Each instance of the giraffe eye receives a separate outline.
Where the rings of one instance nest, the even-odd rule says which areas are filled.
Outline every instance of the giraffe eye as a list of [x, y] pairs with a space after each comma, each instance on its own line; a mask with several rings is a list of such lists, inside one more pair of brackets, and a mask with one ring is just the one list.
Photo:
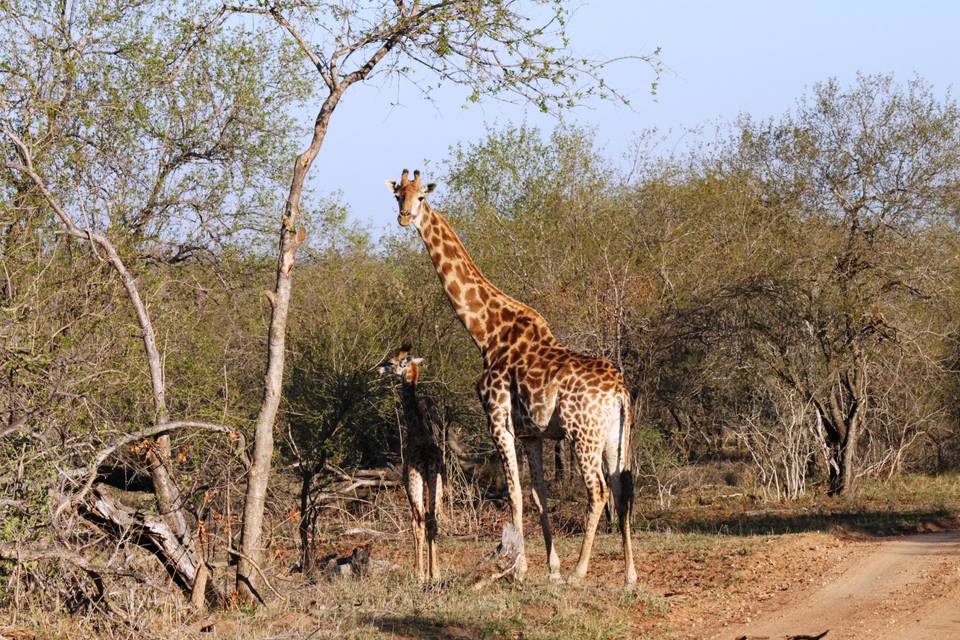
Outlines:
[[422, 195], [418, 197], [419, 201], [423, 201], [425, 200], [425, 196], [423, 195]]

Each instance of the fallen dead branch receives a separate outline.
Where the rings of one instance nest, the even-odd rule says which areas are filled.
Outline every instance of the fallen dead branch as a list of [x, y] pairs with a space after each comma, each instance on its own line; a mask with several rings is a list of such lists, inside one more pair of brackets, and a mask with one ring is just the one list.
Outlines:
[[59, 561], [71, 564], [93, 576], [111, 575], [131, 578], [140, 583], [147, 583], [146, 578], [137, 572], [94, 563], [82, 555], [64, 546], [53, 544], [24, 546], [4, 542], [0, 542], [0, 558], [18, 563], [45, 560]]
[[390, 539], [398, 537], [396, 534], [387, 533], [376, 530], [363, 527], [354, 527], [344, 530], [342, 533], [343, 536], [367, 536], [384, 539]]
[[93, 486], [99, 467], [112, 455], [119, 449], [129, 444], [160, 435], [168, 434], [172, 431], [183, 428], [188, 428], [212, 432], [227, 433], [237, 441], [236, 449], [237, 455], [247, 463], [245, 451], [245, 439], [242, 433], [228, 426], [190, 420], [177, 420], [158, 425], [119, 437], [109, 446], [103, 449], [85, 466], [65, 472], [66, 477], [78, 477], [86, 475], [83, 487], [76, 493], [71, 495], [58, 506], [55, 513], [56, 518], [69, 506], [79, 504]]
[[481, 560], [472, 573], [471, 579], [472, 583], [471, 590], [478, 591], [501, 579], [510, 578], [514, 575], [521, 556], [521, 540], [519, 534], [509, 522], [504, 526], [501, 537], [501, 542], [494, 551]]
[[[327, 490], [319, 492], [314, 499], [316, 504], [320, 504], [345, 500], [363, 499], [367, 494], [381, 489], [401, 486], [400, 472], [394, 467], [388, 467], [372, 469], [362, 469], [349, 473], [333, 465], [327, 464], [324, 468], [341, 479], [340, 483]], [[361, 495], [359, 490], [367, 490]]]
[[[88, 518], [107, 529], [111, 529], [118, 539], [130, 535], [141, 546], [155, 555], [170, 575], [179, 585], [192, 587], [199, 567], [204, 561], [193, 548], [183, 545], [165, 519], [125, 505], [113, 495], [109, 486], [93, 485], [93, 502], [87, 512]], [[221, 606], [225, 601], [224, 597], [209, 580], [206, 584], [205, 597], [208, 605]]]

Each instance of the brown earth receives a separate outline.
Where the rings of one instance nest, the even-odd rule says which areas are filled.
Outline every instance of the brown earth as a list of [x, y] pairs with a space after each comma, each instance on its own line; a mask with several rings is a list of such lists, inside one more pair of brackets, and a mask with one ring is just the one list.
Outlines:
[[[701, 534], [640, 532], [637, 562], [642, 587], [631, 598], [621, 592], [622, 562], [617, 535], [606, 534], [599, 537], [594, 562], [584, 585], [554, 585], [548, 581], [537, 535], [530, 535], [531, 574], [523, 585], [500, 583], [476, 594], [461, 583], [481, 555], [492, 550], [493, 540], [447, 539], [442, 557], [450, 582], [440, 589], [421, 589], [410, 575], [410, 549], [404, 537], [379, 541], [376, 555], [395, 564], [389, 575], [306, 585], [293, 576], [274, 576], [286, 599], [252, 614], [235, 611], [214, 612], [179, 627], [165, 619], [140, 631], [135, 637], [235, 639], [274, 638], [283, 640], [377, 638], [509, 638], [516, 639], [581, 637], [712, 640], [807, 638], [827, 631], [826, 639], [960, 639], [960, 531], [875, 538], [861, 532], [838, 531], [759, 535], [710, 536]], [[22, 630], [0, 623], [0, 638], [84, 638], [109, 636], [86, 633], [64, 618]], [[572, 567], [580, 537], [574, 536], [559, 540], [566, 570]]]
[[960, 638], [960, 532], [942, 532], [907, 536], [870, 543], [861, 543], [862, 548], [849, 555], [837, 570], [831, 571], [805, 592], [794, 592], [776, 601], [776, 607], [752, 620], [725, 630], [712, 636], [718, 640], [773, 638], [816, 637], [826, 631], [828, 639], [866, 640], [879, 638], [912, 640]]

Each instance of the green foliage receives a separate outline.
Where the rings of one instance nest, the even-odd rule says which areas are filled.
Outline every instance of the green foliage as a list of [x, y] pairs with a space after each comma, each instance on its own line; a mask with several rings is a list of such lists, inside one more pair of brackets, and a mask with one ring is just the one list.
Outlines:
[[17, 3], [0, 27], [8, 45], [0, 51], [0, 82], [5, 88], [3, 117], [31, 149], [35, 166], [64, 207], [83, 212], [83, 223], [111, 231], [115, 244], [132, 243], [139, 251], [176, 258], [233, 239], [252, 228], [263, 228], [265, 210], [276, 211], [293, 130], [288, 108], [308, 95], [299, 74], [292, 72], [284, 57], [273, 55], [273, 44], [261, 33], [233, 27], [207, 35], [203, 46], [196, 46], [198, 34], [188, 7], [150, 1], [129, 6], [94, 2], [72, 4], [69, 15], [61, 15], [56, 4]]
[[[396, 428], [389, 388], [373, 371], [390, 349], [399, 346], [399, 328], [387, 305], [396, 286], [393, 275], [386, 269], [363, 230], [348, 224], [340, 214], [326, 220], [319, 242], [298, 268], [298, 276], [306, 285], [299, 288], [292, 304], [297, 314], [290, 327], [290, 354], [285, 388], [286, 414], [289, 418], [289, 437], [286, 450], [304, 463], [322, 466], [326, 461], [341, 466], [381, 464], [396, 447]], [[325, 283], [322, 288], [310, 283]]]

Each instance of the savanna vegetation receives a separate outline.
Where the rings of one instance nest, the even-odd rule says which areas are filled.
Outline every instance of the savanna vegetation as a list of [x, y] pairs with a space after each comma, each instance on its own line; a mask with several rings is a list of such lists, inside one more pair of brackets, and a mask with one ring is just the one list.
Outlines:
[[[444, 423], [450, 487], [440, 555], [465, 575], [478, 548], [492, 547], [504, 516], [502, 478], [474, 388], [481, 361], [446, 300], [418, 237], [399, 228], [379, 235], [355, 221], [337, 198], [303, 186], [343, 92], [378, 73], [422, 78], [418, 72], [466, 85], [471, 99], [506, 94], [555, 110], [583, 98], [580, 81], [598, 70], [550, 44], [557, 32], [521, 26], [512, 3], [291, 3], [167, 8], [151, 2], [5, 3], [0, 56], [3, 167], [0, 177], [0, 605], [8, 618], [47, 614], [59, 634], [149, 635], [220, 608], [274, 630], [253, 605], [264, 602], [311, 614], [328, 635], [517, 635], [525, 615], [560, 634], [628, 635], [632, 623], [603, 626], [614, 607], [655, 621], [667, 604], [647, 593], [596, 606], [585, 590], [565, 595], [562, 586], [470, 597], [457, 580], [425, 596], [402, 570], [334, 589], [324, 583], [329, 555], [357, 536], [373, 540], [373, 553], [406, 567], [406, 515], [396, 473], [402, 437], [392, 386], [373, 371], [387, 353], [406, 341], [425, 359], [421, 392], [430, 394]], [[506, 292], [538, 309], [564, 343], [614, 361], [627, 377], [636, 405], [632, 446], [644, 564], [677, 551], [655, 533], [664, 528], [692, 532], [679, 556], [746, 557], [758, 551], [752, 538], [715, 540], [699, 536], [740, 526], [742, 535], [824, 527], [840, 513], [853, 528], [896, 530], [955, 515], [960, 442], [957, 368], [960, 271], [960, 110], [921, 80], [864, 75], [848, 86], [827, 79], [799, 98], [794, 109], [771, 120], [740, 119], [686, 153], [663, 153], [657, 132], [639, 135], [628, 158], [610, 157], [583, 128], [496, 127], [480, 140], [456, 141], [429, 178], [442, 186], [437, 201], [486, 275]], [[549, 459], [560, 537], [576, 534], [577, 485], [569, 450], [560, 444]], [[699, 511], [685, 488], [740, 506], [775, 502], [815, 509], [802, 524]], [[300, 104], [319, 105], [307, 148], [292, 164], [299, 125], [291, 116]], [[919, 496], [904, 509], [884, 497], [890, 486]], [[550, 25], [563, 24], [563, 4], [544, 3]], [[327, 48], [310, 45], [302, 33], [330, 35]], [[647, 582], [685, 580], [679, 567]]]

